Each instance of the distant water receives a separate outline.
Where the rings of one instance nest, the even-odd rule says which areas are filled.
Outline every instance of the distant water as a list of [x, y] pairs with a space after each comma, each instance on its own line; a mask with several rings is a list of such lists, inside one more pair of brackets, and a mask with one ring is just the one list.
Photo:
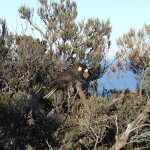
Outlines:
[[[124, 72], [114, 73], [110, 71], [109, 72], [109, 76], [108, 78], [108, 73], [106, 72], [104, 76], [102, 78], [98, 79], [98, 91], [102, 91], [103, 89], [104, 88], [108, 90], [113, 89], [121, 90], [126, 89], [130, 89], [128, 90], [134, 91], [136, 90], [137, 82], [137, 80], [135, 80], [134, 75], [130, 72]], [[119, 73], [119, 77], [118, 75]]]

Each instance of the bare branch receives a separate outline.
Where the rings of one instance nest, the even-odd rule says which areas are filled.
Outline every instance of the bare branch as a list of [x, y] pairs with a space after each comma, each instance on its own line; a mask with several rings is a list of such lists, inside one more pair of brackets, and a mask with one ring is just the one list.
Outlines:
[[126, 129], [116, 141], [116, 142], [113, 147], [112, 149], [114, 150], [118, 150], [121, 149], [125, 144], [126, 146], [127, 141], [129, 137], [129, 134], [133, 131], [137, 129], [140, 123], [143, 119], [145, 119], [146, 116], [149, 111], [150, 113], [150, 98], [147, 102], [147, 103], [143, 111], [139, 114], [135, 120], [128, 124]]
[[119, 97], [112, 99], [107, 103], [107, 107], [109, 107], [113, 105], [118, 101], [122, 100], [125, 96], [125, 91], [123, 91]]
[[53, 150], [52, 146], [49, 144], [47, 139], [45, 139], [45, 141], [48, 146], [49, 150]]

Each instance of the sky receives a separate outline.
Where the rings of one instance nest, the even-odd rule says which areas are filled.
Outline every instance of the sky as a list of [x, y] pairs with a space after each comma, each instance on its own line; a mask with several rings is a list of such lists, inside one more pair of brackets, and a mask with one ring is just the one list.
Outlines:
[[[110, 20], [112, 27], [111, 42], [112, 40], [112, 47], [110, 55], [114, 55], [117, 49], [116, 43], [116, 39], [123, 35], [123, 33], [126, 33], [130, 28], [134, 28], [138, 31], [144, 24], [145, 23], [150, 24], [150, 0], [131, 0], [133, 1], [127, 0], [75, 0], [77, 4], [78, 15], [77, 20], [80, 20], [90, 18], [98, 18], [101, 20], [105, 20], [110, 19]], [[8, 26], [11, 31], [16, 31], [21, 30], [21, 24], [23, 24], [23, 20], [19, 18], [18, 8], [22, 5], [26, 5], [30, 7], [36, 7], [39, 5], [37, 0], [4, 0], [2, 4], [1, 2], [0, 9], [0, 18], [2, 18], [6, 19]]]
[[[137, 30], [137, 31], [143, 27], [144, 23], [149, 24], [150, 24], [150, 0], [74, 0], [77, 4], [78, 15], [77, 20], [79, 21], [83, 19], [92, 18], [98, 18], [101, 20], [105, 20], [110, 19], [111, 24], [112, 28], [111, 39], [112, 44], [111, 48], [110, 57], [114, 56], [117, 49], [116, 43], [116, 39], [120, 37], [125, 33], [127, 33], [130, 28], [133, 28]], [[37, 0], [4, 0], [2, 4], [1, 2], [0, 9], [0, 18], [6, 19], [9, 30], [14, 32], [20, 30], [21, 28], [21, 24], [23, 24], [23, 20], [19, 18], [18, 8], [22, 5], [26, 4], [25, 5], [30, 7], [34, 7], [34, 8], [38, 6], [38, 4]]]

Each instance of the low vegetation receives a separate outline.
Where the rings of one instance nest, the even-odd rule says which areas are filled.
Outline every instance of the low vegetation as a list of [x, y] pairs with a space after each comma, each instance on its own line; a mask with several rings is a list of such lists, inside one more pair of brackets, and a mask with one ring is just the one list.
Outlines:
[[[150, 25], [145, 24], [141, 30], [137, 32], [133, 29], [131, 29], [116, 41], [119, 49], [112, 64], [106, 59], [106, 55], [110, 48], [111, 44], [110, 38], [111, 30], [110, 20], [102, 21], [97, 19], [90, 18], [84, 21], [76, 22], [77, 12], [77, 4], [68, 0], [57, 2], [49, 2], [46, 0], [39, 0], [39, 7], [36, 15], [33, 9], [26, 6], [21, 6], [18, 10], [22, 19], [29, 23], [28, 27], [40, 34], [39, 39], [35, 36], [31, 35], [15, 33], [10, 33], [5, 20], [0, 20], [1, 27], [0, 38], [0, 62], [1, 66], [0, 71], [0, 149], [5, 150], [76, 150], [121, 150], [141, 149], [148, 150], [150, 146], [150, 81]], [[127, 89], [120, 91], [116, 88], [101, 95], [98, 94], [98, 86], [97, 79], [101, 78], [107, 71], [109, 67], [113, 72], [131, 70], [136, 78], [138, 83], [137, 90], [133, 92]], [[42, 98], [51, 90], [49, 86], [54, 79], [58, 78], [60, 74], [73, 66], [77, 61], [87, 66], [89, 72], [89, 76], [86, 80], [82, 77], [57, 90], [47, 99]], [[34, 22], [34, 16], [36, 16], [39, 23]]]

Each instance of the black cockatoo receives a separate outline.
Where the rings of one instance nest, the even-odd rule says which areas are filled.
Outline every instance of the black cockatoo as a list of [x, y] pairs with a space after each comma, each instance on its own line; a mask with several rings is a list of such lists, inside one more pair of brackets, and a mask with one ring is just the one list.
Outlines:
[[58, 78], [51, 82], [49, 86], [51, 90], [48, 94], [43, 97], [44, 98], [49, 98], [53, 92], [59, 88], [60, 87], [66, 86], [68, 84], [77, 79], [81, 76], [84, 76], [82, 77], [87, 78], [89, 76], [88, 71], [85, 66], [79, 63], [77, 63], [71, 68], [70, 68], [64, 72], [60, 74], [60, 76]]

